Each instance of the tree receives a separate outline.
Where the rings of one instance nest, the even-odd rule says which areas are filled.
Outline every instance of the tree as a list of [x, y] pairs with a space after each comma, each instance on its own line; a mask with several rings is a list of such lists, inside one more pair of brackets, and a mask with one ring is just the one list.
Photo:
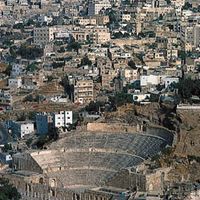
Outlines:
[[29, 101], [27, 102], [33, 102], [34, 100], [33, 96], [31, 94], [27, 96], [26, 96], [23, 101], [25, 102]]
[[200, 96], [200, 80], [194, 80], [187, 78], [189, 79], [183, 79], [178, 82], [180, 83], [176, 83], [175, 82], [174, 87], [178, 89], [178, 92], [181, 98], [184, 99], [189, 100], [193, 95]]
[[17, 191], [16, 187], [12, 186], [14, 185], [9, 184], [9, 181], [7, 179], [1, 178], [0, 179], [0, 200], [19, 200], [21, 197], [20, 193]]
[[99, 101], [96, 102], [92, 101], [89, 103], [90, 104], [86, 106], [85, 110], [89, 112], [99, 112], [100, 107], [104, 105], [104, 103]]
[[11, 150], [12, 150], [12, 148], [11, 144], [7, 143], [3, 145], [5, 146], [2, 148], [3, 152], [7, 152]]
[[30, 64], [29, 64], [26, 69], [27, 71], [32, 72], [36, 71], [37, 69], [37, 65], [34, 63]]
[[165, 0], [168, 5], [172, 4], [171, 3], [171, 0]]
[[138, 35], [139, 38], [144, 38], [145, 36], [146, 35], [142, 32], [141, 31]]
[[29, 19], [26, 25], [28, 26], [32, 25], [36, 25], [36, 23], [33, 19]]
[[130, 36], [130, 34], [126, 32], [123, 34], [123, 38], [129, 38]]
[[132, 60], [131, 59], [128, 63], [129, 66], [133, 69], [137, 69], [137, 68], [134, 61]]
[[123, 93], [125, 92], [121, 92], [119, 93], [115, 93], [117, 94], [113, 97], [112, 95], [109, 100], [110, 100], [111, 104], [118, 107], [119, 106], [121, 106], [127, 103], [133, 103], [133, 98], [131, 94]]
[[117, 16], [117, 15], [116, 11], [112, 10], [110, 10], [108, 14], [109, 18], [109, 22], [112, 24], [118, 23]]
[[30, 138], [26, 141], [26, 145], [29, 147], [30, 147], [33, 140], [34, 139]]
[[36, 148], [43, 149], [44, 145], [48, 142], [49, 142], [49, 137], [45, 135], [46, 136], [40, 136], [34, 144], [35, 145], [38, 147]]
[[87, 65], [91, 66], [92, 65], [92, 61], [87, 57], [89, 56], [84, 56], [81, 60], [81, 66]]
[[16, 51], [16, 46], [11, 46], [9, 52], [10, 50], [10, 55], [14, 57], [16, 57], [17, 56]]
[[26, 59], [33, 60], [35, 59], [43, 56], [43, 49], [40, 48], [36, 46], [32, 46], [22, 45], [17, 52], [17, 54], [21, 56], [22, 58]]
[[145, 63], [143, 59], [144, 55], [143, 53], [138, 53], [140, 54], [136, 54], [137, 58], [144, 64]]
[[12, 44], [14, 43], [12, 39], [10, 39], [6, 38], [3, 42], [3, 45], [8, 46], [14, 45]]
[[25, 121], [27, 119], [25, 113], [24, 112], [18, 116], [16, 120], [17, 121]]
[[75, 41], [71, 42], [72, 43], [68, 44], [67, 49], [70, 50], [74, 50], [78, 52], [78, 51], [81, 47], [81, 44], [77, 42], [73, 42]]
[[158, 91], [162, 91], [165, 87], [164, 85], [158, 84], [156, 87], [156, 88]]
[[59, 68], [63, 68], [61, 67], [65, 66], [65, 62], [53, 62], [52, 65], [54, 69]]
[[197, 64], [196, 69], [199, 73], [200, 71], [200, 64]]
[[198, 11], [199, 13], [200, 11], [200, 4], [197, 9]]
[[161, 13], [159, 16], [159, 20], [163, 20], [163, 15]]
[[12, 66], [9, 64], [4, 72], [6, 75], [10, 76], [11, 74]]
[[38, 114], [34, 111], [32, 111], [28, 113], [28, 119], [34, 121], [35, 121], [36, 117], [36, 114]]
[[68, 94], [70, 100], [74, 99], [73, 98], [74, 86], [71, 84], [70, 83], [67, 75], [65, 75], [62, 79], [60, 83], [64, 88], [65, 93], [67, 93], [67, 96]]
[[49, 140], [54, 140], [55, 141], [59, 139], [59, 132], [58, 128], [56, 128], [52, 129], [49, 133]]
[[24, 27], [25, 26], [21, 23], [16, 23], [18, 24], [14, 24], [13, 27], [15, 29], [23, 29]]
[[181, 50], [179, 50], [178, 53], [178, 57], [182, 59], [180, 60], [184, 60], [185, 62], [186, 56], [187, 56], [185, 51]]
[[113, 36], [115, 38], [123, 38], [123, 36], [122, 32], [119, 31], [119, 32], [114, 33]]
[[50, 76], [47, 76], [47, 82], [51, 82], [54, 78], [52, 75], [48, 75]]
[[192, 4], [191, 4], [188, 2], [187, 1], [183, 7], [184, 10], [188, 10], [188, 9], [192, 8]]

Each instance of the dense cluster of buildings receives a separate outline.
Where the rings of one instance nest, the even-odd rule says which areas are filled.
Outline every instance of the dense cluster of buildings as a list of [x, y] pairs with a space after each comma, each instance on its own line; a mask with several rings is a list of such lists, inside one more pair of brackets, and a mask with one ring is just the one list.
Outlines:
[[[18, 187], [24, 199], [47, 199], [99, 200], [164, 199], [164, 188], [159, 188], [156, 194], [146, 195], [152, 190], [143, 187], [157, 187], [155, 183], [149, 181], [156, 177], [157, 183], [161, 183], [164, 178], [159, 170], [159, 176], [155, 176], [154, 171], [148, 179], [148, 173], [133, 171], [131, 164], [136, 167], [149, 157], [153, 157], [163, 149], [158, 144], [165, 146], [173, 144], [163, 134], [154, 136], [150, 133], [146, 140], [142, 135], [128, 141], [129, 135], [121, 136], [119, 142], [133, 142], [136, 146], [129, 151], [122, 145], [118, 147], [115, 141], [118, 135], [113, 135], [110, 139], [110, 134], [102, 136], [107, 130], [100, 134], [92, 130], [93, 133], [82, 132], [83, 127], [79, 126], [80, 132], [73, 138], [70, 131], [75, 123], [86, 123], [95, 119], [104, 119], [103, 112], [116, 110], [120, 103], [130, 103], [139, 105], [150, 104], [154, 102], [185, 103], [183, 99], [177, 101], [179, 80], [189, 79], [198, 80], [200, 71], [200, 9], [199, 0], [132, 0], [128, 1], [116, 0], [85, 0], [81, 1], [73, 0], [0, 0], [0, 113], [2, 117], [2, 134], [6, 134], [13, 139], [12, 144], [15, 152], [12, 168], [13, 176], [9, 173], [7, 177], [16, 185], [18, 178], [18, 173], [25, 178], [19, 181]], [[37, 148], [34, 142], [38, 138], [42, 140], [50, 134], [54, 138], [57, 133], [61, 133], [62, 137], [67, 137], [65, 145], [69, 146], [68, 150], [63, 144], [59, 147], [62, 155], [68, 156], [69, 167], [65, 159], [62, 167], [60, 163], [61, 155], [54, 152], [54, 148], [46, 152], [41, 152], [53, 159], [48, 164], [39, 153], [23, 153], [24, 145], [31, 152], [33, 148]], [[76, 192], [73, 174], [79, 174], [80, 181], [79, 185], [94, 184], [97, 188], [89, 187], [83, 192]], [[6, 152], [2, 152], [0, 159], [4, 164], [11, 164], [12, 156]], [[129, 186], [124, 182], [121, 188], [115, 188], [113, 183], [119, 178], [129, 180]], [[146, 141], [150, 141], [153, 148], [148, 151], [148, 147], [140, 152], [136, 151], [137, 146], [144, 146]], [[200, 102], [200, 93], [190, 96], [189, 103]], [[89, 164], [83, 161], [83, 167], [71, 161], [82, 158], [89, 159]], [[145, 195], [139, 195], [135, 181], [141, 181], [143, 185], [142, 191]], [[99, 183], [104, 175], [111, 176], [111, 174], [116, 176], [109, 177], [113, 184], [108, 185], [109, 181]], [[113, 165], [105, 169], [106, 156]], [[66, 183], [56, 178], [59, 174], [66, 178]], [[91, 162], [96, 159], [97, 163], [102, 163], [101, 168]], [[120, 172], [123, 167], [128, 171], [128, 175]], [[23, 148], [14, 148], [16, 145], [23, 143]], [[27, 169], [27, 164], [34, 164], [32, 169]], [[44, 177], [46, 169], [49, 177]], [[110, 142], [113, 147], [106, 146]], [[41, 188], [46, 192], [42, 195]], [[117, 165], [116, 159], [121, 159]], [[21, 117], [22, 113], [28, 114]], [[130, 157], [127, 161], [125, 156]], [[30, 113], [35, 115], [30, 117]], [[83, 120], [87, 117], [87, 122]], [[179, 199], [184, 199], [181, 195]], [[119, 153], [116, 147], [120, 149]], [[120, 169], [120, 161], [122, 165]]]
[[[198, 5], [193, 1], [173, 1], [169, 2], [164, 0], [148, 1], [132, 1], [128, 3], [117, 1], [100, 1], [76, 2], [32, 2], [25, 1], [16, 3], [11, 1], [1, 1], [1, 32], [2, 36], [1, 43], [1, 62], [5, 64], [9, 63], [10, 70], [9, 77], [2, 75], [1, 80], [7, 80], [7, 88], [2, 88], [2, 99], [5, 89], [12, 100], [8, 100], [8, 95], [2, 101], [3, 106], [6, 101], [9, 109], [15, 101], [17, 93], [13, 89], [14, 87], [18, 91], [22, 89], [33, 90], [45, 84], [49, 76], [52, 76], [53, 72], [61, 70], [70, 76], [70, 83], [75, 87], [70, 101], [83, 103], [96, 100], [103, 90], [114, 92], [119, 92], [126, 86], [134, 90], [129, 90], [130, 94], [135, 96], [133, 83], [139, 82], [140, 93], [149, 93], [156, 89], [156, 85], [163, 85], [166, 90], [173, 81], [177, 83], [179, 78], [183, 76], [183, 73], [190, 76], [198, 76], [199, 64], [199, 48], [200, 34]], [[30, 57], [22, 53], [20, 49], [30, 47], [29, 52], [40, 50], [36, 48], [42, 49], [42, 52]], [[83, 91], [78, 83], [81, 80], [88, 81], [91, 87]], [[11, 44], [7, 44], [6, 33], [13, 33], [9, 40]], [[17, 21], [12, 21], [12, 17], [17, 16]], [[49, 7], [44, 7], [47, 3]]]

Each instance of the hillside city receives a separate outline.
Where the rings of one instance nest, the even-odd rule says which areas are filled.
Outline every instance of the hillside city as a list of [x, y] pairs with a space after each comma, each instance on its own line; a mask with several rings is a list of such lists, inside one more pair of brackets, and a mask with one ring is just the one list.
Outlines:
[[200, 200], [200, 11], [200, 0], [0, 0], [0, 200], [148, 200]]

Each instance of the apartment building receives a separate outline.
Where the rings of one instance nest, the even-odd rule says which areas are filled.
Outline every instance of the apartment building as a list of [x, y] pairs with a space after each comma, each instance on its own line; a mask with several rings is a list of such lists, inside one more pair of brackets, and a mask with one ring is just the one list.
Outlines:
[[92, 25], [107, 25], [105, 24], [109, 23], [109, 16], [97, 15], [93, 16], [83, 17], [78, 17], [76, 20], [76, 24], [83, 25], [81, 26]]
[[10, 121], [9, 124], [9, 126], [8, 126], [12, 132], [12, 134], [20, 138], [24, 138], [26, 134], [27, 135], [35, 133], [34, 132], [34, 123], [30, 121]]
[[15, 78], [9, 78], [8, 81], [8, 86], [12, 89], [21, 88], [22, 86], [22, 78], [21, 77], [17, 77]]
[[85, 103], [89, 103], [89, 102], [94, 100], [94, 87], [93, 80], [89, 79], [80, 79], [82, 80], [77, 80], [74, 86], [74, 102], [77, 103], [83, 104]]
[[90, 24], [91, 25], [96, 25], [97, 23], [96, 19], [92, 17], [86, 17], [88, 18], [83, 17], [79, 17], [76, 21], [76, 23], [80, 25], [85, 26]]
[[194, 46], [196, 47], [200, 47], [200, 24], [197, 24], [194, 28]]
[[102, 9], [107, 10], [105, 9], [111, 8], [111, 4], [109, 0], [100, 0], [102, 1], [98, 0], [89, 0], [88, 11], [88, 15], [91, 16], [99, 14]]
[[194, 25], [185, 25], [181, 27], [181, 39], [184, 43], [185, 44], [185, 48], [186, 50], [190, 50], [191, 48], [195, 48], [199, 47], [200, 43], [200, 25], [198, 24]]
[[57, 128], [64, 127], [68, 127], [70, 123], [71, 125], [73, 122], [73, 115], [72, 111], [61, 111], [59, 112], [53, 113], [53, 127]]
[[113, 88], [114, 85], [113, 84], [114, 78], [118, 76], [118, 70], [112, 69], [111, 68], [108, 72], [104, 73], [102, 73], [101, 78], [102, 84], [102, 88], [105, 89], [109, 90]]
[[41, 27], [37, 28], [34, 28], [34, 36], [33, 34], [34, 39], [34, 43], [38, 45], [45, 45], [54, 40], [54, 34], [55, 28], [53, 27]]
[[105, 43], [109, 41], [110, 39], [110, 33], [108, 28], [103, 26], [87, 26], [84, 28], [80, 28], [73, 31], [72, 30], [72, 35], [75, 40], [81, 42], [88, 40], [89, 41], [96, 43]]
[[21, 75], [25, 70], [25, 67], [23, 65], [19, 64], [14, 64], [12, 65], [11, 76], [14, 77]]
[[185, 0], [171, 0], [171, 3], [177, 7], [183, 6], [185, 4]]
[[0, 89], [0, 107], [3, 108], [9, 109], [12, 105], [13, 101], [12, 95], [10, 94], [10, 90], [8, 89]]
[[44, 112], [42, 113], [37, 113], [36, 118], [36, 124], [37, 134], [40, 135], [44, 135], [48, 134], [49, 130], [52, 128], [53, 124], [53, 118], [51, 114], [50, 113], [46, 113]]
[[129, 22], [131, 19], [131, 14], [127, 13], [121, 13], [121, 21], [125, 22]]
[[138, 69], [132, 69], [128, 67], [126, 67], [126, 68], [122, 70], [121, 75], [122, 73], [122, 78], [123, 76], [128, 83], [129, 83], [133, 82], [138, 79], [139, 79], [140, 75], [139, 77], [139, 73]]
[[95, 17], [98, 25], [107, 25], [105, 24], [109, 23], [109, 16], [100, 15], [96, 15]]

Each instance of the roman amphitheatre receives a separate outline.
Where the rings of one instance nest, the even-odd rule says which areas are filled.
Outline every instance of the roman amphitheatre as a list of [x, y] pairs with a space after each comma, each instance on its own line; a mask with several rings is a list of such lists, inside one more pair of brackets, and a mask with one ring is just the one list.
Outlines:
[[[71, 132], [67, 135], [59, 140], [53, 143], [45, 150], [21, 153], [14, 155], [14, 166], [16, 177], [23, 174], [27, 171], [34, 173], [37, 178], [34, 178], [36, 184], [33, 184], [33, 180], [26, 184], [20, 186], [21, 190], [27, 191], [27, 184], [29, 189], [29, 195], [34, 198], [34, 194], [41, 195], [38, 191], [36, 185], [40, 183], [49, 187], [54, 191], [52, 194], [55, 195], [55, 200], [59, 196], [58, 188], [68, 191], [68, 195], [75, 194], [81, 195], [81, 199], [87, 199], [84, 195], [88, 190], [93, 190], [94, 188], [115, 187], [125, 189], [129, 186], [129, 189], [137, 187], [145, 191], [145, 182], [143, 178], [134, 176], [135, 174], [135, 168], [146, 160], [151, 158], [160, 153], [165, 147], [173, 145], [174, 139], [174, 132], [168, 130], [162, 127], [149, 127], [145, 128], [139, 125], [135, 126], [100, 123], [89, 123], [86, 130]], [[128, 172], [128, 180], [124, 181], [126, 179], [123, 175], [125, 171]], [[119, 178], [121, 181], [113, 181]], [[56, 191], [57, 187], [57, 194], [53, 193]], [[47, 191], [47, 197], [49, 194]]]

